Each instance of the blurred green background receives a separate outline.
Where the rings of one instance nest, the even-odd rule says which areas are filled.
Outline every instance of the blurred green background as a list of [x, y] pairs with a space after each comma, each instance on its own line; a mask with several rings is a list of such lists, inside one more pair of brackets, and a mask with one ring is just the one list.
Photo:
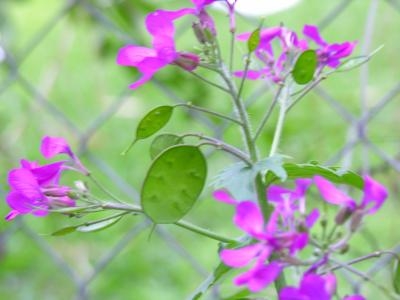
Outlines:
[[[138, 119], [154, 106], [187, 101], [230, 114], [230, 103], [224, 94], [208, 86], [174, 66], [169, 66], [157, 74], [152, 82], [135, 91], [126, 88], [139, 75], [135, 70], [115, 65], [117, 49], [128, 43], [148, 45], [149, 39], [143, 24], [145, 15], [157, 8], [172, 9], [189, 6], [189, 1], [100, 0], [92, 1], [1, 0], [0, 5], [0, 52], [0, 89], [0, 191], [4, 197], [8, 189], [6, 179], [8, 170], [16, 166], [20, 158], [42, 161], [38, 150], [41, 137], [45, 135], [65, 136], [95, 176], [116, 194], [127, 201], [137, 201], [141, 184], [150, 162], [148, 151], [150, 140], [137, 143], [127, 157], [119, 154], [131, 141]], [[399, 119], [400, 64], [399, 54], [400, 1], [367, 0], [339, 1], [304, 0], [292, 8], [266, 17], [263, 25], [274, 26], [281, 24], [300, 32], [304, 24], [320, 24], [325, 39], [330, 42], [359, 41], [354, 55], [369, 53], [380, 46], [385, 46], [367, 65], [352, 71], [334, 74], [290, 112], [285, 125], [280, 152], [291, 156], [294, 162], [317, 161], [346, 167], [358, 171], [367, 170], [390, 188], [390, 198], [378, 215], [370, 217], [359, 236], [352, 243], [347, 258], [393, 247], [400, 239], [398, 165], [400, 136]], [[217, 263], [218, 243], [171, 226], [160, 226], [151, 236], [149, 228], [141, 217], [127, 217], [108, 230], [91, 234], [76, 233], [61, 237], [50, 236], [53, 231], [80, 221], [54, 215], [44, 218], [25, 217], [9, 223], [0, 222], [0, 299], [184, 299], [198, 286]], [[212, 186], [203, 192], [203, 197], [186, 219], [231, 237], [241, 234], [231, 225], [232, 209], [211, 199]], [[216, 119], [182, 110], [176, 112], [164, 132], [181, 133], [190, 130], [221, 137], [239, 146], [238, 129], [227, 127]], [[349, 151], [337, 152], [357, 136], [357, 125], [346, 121], [346, 111], [359, 119], [365, 109], [385, 104], [368, 124], [366, 134], [373, 146], [368, 148], [359, 143]], [[255, 82], [246, 86], [250, 114], [255, 125], [270, 102], [272, 94], [265, 82]], [[196, 43], [190, 31], [190, 19], [178, 21], [178, 48], [194, 52]], [[229, 37], [226, 14], [220, 11], [210, 10], [217, 22], [223, 53], [227, 58]], [[210, 178], [232, 161], [220, 153], [214, 152], [210, 154]], [[254, 30], [260, 19], [242, 16], [238, 18], [238, 32]], [[272, 121], [261, 136], [260, 147], [263, 154], [268, 152], [274, 129]], [[362, 290], [372, 299], [383, 299], [379, 289], [365, 283]], [[238, 44], [236, 50], [235, 67], [241, 69], [245, 46]], [[220, 289], [225, 296], [235, 291], [229, 277]], [[390, 272], [381, 272], [377, 279], [386, 284], [390, 282]], [[8, 207], [0, 205], [1, 215], [6, 215]], [[366, 271], [370, 265], [364, 262], [359, 268]], [[72, 183], [75, 177], [67, 176], [64, 181]]]

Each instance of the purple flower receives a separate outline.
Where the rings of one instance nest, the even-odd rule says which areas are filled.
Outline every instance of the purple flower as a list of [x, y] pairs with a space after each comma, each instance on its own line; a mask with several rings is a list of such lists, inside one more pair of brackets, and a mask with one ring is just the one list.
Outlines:
[[[299, 287], [288, 286], [280, 290], [279, 295], [279, 300], [331, 300], [336, 291], [336, 285], [337, 283], [335, 275], [331, 273], [324, 275], [319, 275], [310, 272], [306, 272], [303, 276]], [[354, 295], [350, 296], [345, 296], [342, 300], [364, 300], [365, 298], [360, 295]]]
[[351, 226], [353, 231], [357, 228], [362, 218], [366, 214], [373, 214], [382, 206], [388, 195], [387, 191], [384, 186], [379, 183], [368, 176], [364, 176], [364, 194], [360, 204], [359, 204], [349, 196], [334, 186], [332, 183], [320, 176], [315, 176], [314, 181], [323, 199], [329, 203], [340, 206], [343, 208], [336, 218], [337, 224], [342, 224], [352, 215], [352, 222]]
[[336, 279], [333, 274], [329, 274], [322, 276], [316, 274], [310, 273], [306, 273], [303, 277], [300, 283], [300, 287], [293, 287], [289, 286], [282, 289], [279, 293], [279, 300], [292, 300], [296, 299], [301, 300], [330, 300], [336, 289]]
[[[11, 188], [10, 191], [6, 197], [6, 201], [12, 210], [6, 217], [7, 221], [11, 220], [21, 214], [31, 214], [39, 217], [47, 215], [49, 209], [57, 207], [64, 207], [75, 206], [75, 201], [69, 197], [70, 188], [59, 184], [60, 177], [67, 161], [59, 161], [40, 166], [37, 162], [32, 162], [25, 160], [21, 160], [21, 166], [10, 171], [8, 175], [8, 182]], [[67, 154], [73, 161], [79, 171], [88, 174], [86, 170], [72, 151], [64, 139], [55, 137], [49, 137], [47, 136], [42, 139], [41, 152], [45, 158], [51, 158], [58, 154]]]
[[317, 26], [309, 25], [305, 25], [303, 29], [303, 34], [316, 43], [320, 47], [317, 49], [317, 53], [319, 60], [319, 62], [322, 67], [326, 65], [332, 68], [337, 68], [340, 64], [340, 59], [347, 57], [351, 54], [357, 42], [349, 42], [329, 44], [321, 37]]
[[[286, 68], [285, 64], [287, 60], [287, 56], [289, 52], [296, 52], [307, 49], [307, 43], [303, 40], [299, 40], [295, 32], [291, 31], [284, 27], [272, 27], [261, 30], [260, 35], [260, 42], [255, 52], [256, 57], [266, 66], [258, 70], [249, 70], [246, 75], [246, 79], [255, 80], [264, 77], [271, 80], [276, 83], [282, 82], [284, 78], [283, 78]], [[275, 55], [272, 44], [274, 40], [279, 40], [281, 48], [280, 54]], [[248, 32], [237, 35], [237, 39], [241, 41], [247, 41], [252, 33]], [[242, 77], [245, 75], [243, 71], [238, 71], [233, 74], [238, 77]]]
[[[296, 206], [291, 204], [287, 206], [275, 198], [275, 209], [266, 225], [264, 222], [262, 212], [256, 204], [250, 201], [245, 201], [239, 202], [234, 199], [225, 191], [219, 190], [214, 193], [214, 197], [219, 201], [236, 206], [236, 212], [234, 218], [234, 224], [257, 242], [237, 249], [223, 249], [220, 253], [221, 260], [227, 265], [236, 268], [240, 268], [252, 264], [252, 266], [249, 270], [235, 278], [234, 283], [237, 285], [247, 285], [252, 292], [258, 292], [267, 286], [275, 280], [287, 263], [280, 260], [268, 261], [272, 253], [278, 253], [283, 257], [291, 257], [306, 246], [308, 241], [308, 236], [307, 229], [298, 230], [294, 214], [291, 210], [297, 210]], [[291, 201], [298, 200], [295, 196]]]
[[154, 74], [167, 65], [175, 63], [189, 71], [195, 69], [199, 62], [199, 58], [193, 54], [184, 54], [176, 51], [174, 37], [175, 33], [174, 20], [188, 14], [195, 14], [195, 10], [190, 8], [186, 8], [176, 11], [170, 11], [158, 10], [148, 15], [146, 19], [146, 28], [153, 38], [152, 44], [153, 48], [149, 48], [133, 45], [128, 45], [120, 49], [117, 56], [117, 63], [124, 66], [136, 67], [143, 75], [139, 80], [130, 85], [130, 89], [135, 89], [150, 80]]

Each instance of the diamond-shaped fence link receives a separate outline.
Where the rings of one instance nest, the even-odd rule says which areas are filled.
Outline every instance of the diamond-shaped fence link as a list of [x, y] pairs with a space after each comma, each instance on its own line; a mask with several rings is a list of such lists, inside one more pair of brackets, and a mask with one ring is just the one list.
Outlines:
[[[30, 150], [36, 148], [39, 136], [49, 131], [54, 134], [65, 134], [75, 140], [80, 153], [97, 173], [122, 195], [133, 201], [137, 201], [139, 193], [135, 188], [135, 176], [120, 169], [122, 165], [108, 162], [110, 148], [116, 156], [120, 150], [113, 148], [127, 146], [114, 139], [114, 128], [123, 126], [122, 134], [127, 143], [138, 119], [145, 109], [139, 102], [146, 100], [146, 92], [171, 104], [185, 102], [181, 95], [168, 85], [167, 81], [182, 80], [182, 89], [189, 77], [171, 79], [163, 74], [155, 79], [137, 96], [126, 88], [130, 77], [119, 75], [118, 85], [111, 83], [103, 87], [118, 69], [112, 66], [117, 47], [147, 38], [141, 33], [143, 13], [154, 6], [139, 0], [136, 9], [134, 1], [107, 1], [73, 0], [39, 5], [43, 9], [32, 13], [31, 19], [24, 19], [22, 24], [15, 25], [13, 20], [21, 21], [15, 12], [0, 24], [0, 48], [6, 57], [0, 64], [0, 140], [4, 179], [8, 169], [17, 163], [22, 146], [22, 140]], [[130, 299], [146, 299], [134, 292], [140, 284], [147, 284], [143, 279], [137, 284], [131, 281], [129, 273], [121, 276], [116, 286], [108, 285], [115, 291], [110, 296], [100, 287], [107, 279], [106, 270], [112, 262], [127, 260], [126, 250], [136, 243], [149, 243], [154, 238], [164, 241], [161, 258], [173, 266], [178, 259], [196, 274], [192, 291], [211, 271], [190, 244], [180, 242], [180, 230], [172, 233], [169, 227], [158, 227], [149, 238], [143, 238], [142, 232], [150, 227], [150, 223], [137, 217], [136, 223], [125, 233], [113, 237], [112, 241], [96, 246], [96, 237], [87, 240], [84, 236], [78, 237], [85, 243], [93, 243], [99, 258], [94, 259], [89, 252], [84, 263], [83, 253], [72, 253], [72, 261], [54, 239], [40, 233], [49, 229], [35, 229], [22, 218], [3, 227], [0, 236], [0, 259], [13, 260], [13, 255], [8, 249], [38, 247], [41, 258], [33, 259], [28, 263], [39, 268], [42, 260], [51, 265], [49, 272], [62, 272], [62, 286], [68, 286], [68, 290], [26, 285], [27, 294], [36, 289], [36, 294], [24, 295], [25, 270], [9, 262], [7, 267], [15, 273], [7, 273], [7, 268], [1, 267], [0, 294], [18, 293], [17, 299], [90, 299], [122, 299], [118, 289], [131, 287]], [[336, 121], [330, 134], [342, 142], [340, 147], [321, 150], [324, 154], [329, 154], [327, 164], [339, 164], [349, 167], [356, 167], [366, 172], [387, 172], [392, 169], [400, 173], [399, 149], [400, 137], [395, 128], [383, 129], [391, 119], [391, 125], [396, 124], [398, 113], [393, 103], [400, 98], [399, 62], [383, 58], [378, 62], [387, 64], [370, 66], [366, 64], [346, 78], [354, 83], [339, 81], [343, 88], [351, 91], [337, 94], [337, 87], [324, 83], [303, 100], [314, 123], [323, 122], [316, 115], [320, 110]], [[303, 0], [293, 13], [298, 9], [309, 12], [304, 22], [299, 14], [299, 22], [317, 23], [326, 31], [339, 27], [342, 33], [354, 32], [358, 34], [360, 54], [367, 54], [386, 41], [381, 35], [400, 27], [400, 1], [390, 0], [346, 0], [328, 4], [317, 1]], [[101, 58], [79, 57], [79, 63], [68, 59], [78, 45], [67, 39], [85, 40], [80, 36], [91, 31], [86, 28], [82, 33], [80, 27], [96, 27], [97, 37], [87, 36], [87, 42], [78, 47], [86, 47], [92, 43], [98, 43], [99, 51], [107, 51], [110, 46], [114, 55], [92, 54]], [[178, 117], [195, 120], [212, 136], [223, 137], [230, 128], [229, 124], [221, 124], [203, 114], [190, 111]], [[247, 105], [251, 108], [261, 97], [268, 97], [269, 87], [260, 83], [248, 97]], [[7, 9], [15, 5], [13, 11], [31, 6], [33, 1], [6, 1], [0, 5], [1, 15], [7, 16]], [[299, 138], [283, 140], [282, 150], [296, 148], [304, 135], [301, 130], [291, 128], [293, 135], [299, 134]], [[316, 155], [325, 140], [318, 144], [318, 137], [313, 140], [307, 138], [312, 144], [304, 155]], [[23, 33], [24, 48], [20, 49], [19, 36], [6, 32], [7, 26], [21, 26], [16, 31]], [[130, 20], [111, 8], [113, 4], [130, 9], [133, 14]], [[80, 73], [87, 69], [97, 74], [81, 83]], [[135, 264], [144, 259], [133, 260], [132, 274], [139, 272], [134, 278], [151, 276], [135, 269]], [[156, 262], [149, 261], [150, 269], [163, 273], [163, 266]], [[375, 82], [380, 83], [379, 76], [390, 78], [391, 82], [383, 82], [383, 90], [377, 89]], [[381, 52], [386, 55], [391, 48], [400, 45], [390, 41]], [[68, 64], [80, 64], [74, 71], [64, 72]], [[178, 31], [183, 39], [188, 24], [183, 24]], [[256, 23], [254, 19], [241, 18], [241, 22], [250, 25]], [[355, 12], [362, 23], [348, 21]], [[42, 44], [53, 45], [54, 49], [41, 49]], [[334, 129], [336, 125], [342, 128], [340, 138]], [[127, 23], [133, 28], [128, 32], [122, 24]], [[182, 296], [166, 296], [165, 299], [178, 299]], [[114, 117], [119, 121], [108, 128]], [[158, 284], [149, 284], [148, 289], [154, 289]], [[385, 139], [388, 135], [392, 142], [388, 145]], [[62, 88], [63, 92], [55, 93], [55, 88]], [[127, 123], [126, 114], [133, 115]], [[91, 102], [90, 106], [85, 103], [86, 99]], [[97, 91], [88, 92], [89, 87]], [[42, 54], [51, 56], [43, 59]], [[65, 74], [74, 76], [66, 79]], [[393, 73], [390, 77], [385, 72]]]

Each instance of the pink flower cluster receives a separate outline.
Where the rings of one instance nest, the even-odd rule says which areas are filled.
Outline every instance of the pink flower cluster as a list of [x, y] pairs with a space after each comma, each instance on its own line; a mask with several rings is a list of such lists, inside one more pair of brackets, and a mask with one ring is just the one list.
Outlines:
[[[323, 177], [316, 176], [312, 179], [296, 179], [296, 188], [292, 190], [279, 186], [270, 186], [267, 191], [267, 199], [273, 207], [273, 211], [266, 223], [261, 210], [253, 201], [238, 201], [231, 198], [229, 194], [222, 190], [215, 191], [214, 197], [219, 201], [235, 206], [236, 210], [233, 223], [251, 237], [252, 241], [246, 246], [234, 249], [223, 249], [220, 253], [221, 260], [227, 265], [234, 268], [240, 268], [251, 265], [249, 269], [234, 279], [235, 285], [246, 285], [251, 292], [259, 292], [276, 280], [283, 269], [301, 262], [297, 255], [302, 250], [310, 243], [310, 231], [321, 214], [316, 207], [307, 213], [306, 200], [306, 192], [310, 185], [315, 184], [323, 199], [327, 202], [338, 206], [346, 211], [346, 219], [336, 220], [337, 225], [343, 224], [349, 219], [351, 231], [358, 228], [364, 216], [376, 212], [382, 205], [387, 197], [387, 191], [383, 186], [368, 176], [364, 176], [364, 195], [360, 204], [337, 188]], [[329, 254], [339, 249], [347, 240], [343, 240], [327, 250], [324, 257], [317, 262], [304, 274], [299, 287], [287, 287], [281, 290], [279, 300], [294, 299], [331, 299], [335, 289], [335, 278], [333, 274], [322, 276], [317, 273], [318, 269], [325, 266], [328, 261]], [[363, 299], [360, 295], [343, 298], [348, 300], [353, 299]]]
[[[280, 83], [284, 81], [284, 77], [290, 70], [292, 63], [289, 58], [295, 57], [300, 53], [309, 49], [314, 49], [315, 46], [309, 45], [308, 39], [316, 45], [316, 51], [319, 62], [319, 70], [321, 70], [326, 66], [333, 68], [337, 68], [340, 64], [341, 59], [349, 56], [352, 52], [357, 42], [349, 42], [329, 44], [322, 38], [317, 27], [312, 25], [305, 25], [303, 29], [303, 33], [306, 39], [299, 39], [296, 33], [284, 27], [272, 27], [261, 30], [260, 35], [260, 42], [255, 52], [256, 58], [265, 66], [260, 69], [250, 69], [245, 75], [243, 71], [234, 72], [236, 76], [241, 77], [245, 76], [249, 79], [254, 80], [261, 78], [269, 79], [276, 83]], [[247, 41], [252, 33], [244, 33], [237, 36], [238, 40], [243, 41]], [[277, 39], [280, 44], [279, 54], [274, 54], [273, 43]]]
[[68, 166], [69, 161], [59, 161], [40, 166], [37, 162], [31, 162], [25, 159], [21, 160], [21, 167], [13, 169], [8, 173], [8, 182], [11, 188], [5, 200], [11, 209], [10, 213], [6, 216], [6, 220], [12, 220], [17, 216], [23, 214], [31, 214], [35, 216], [46, 216], [51, 208], [75, 206], [75, 201], [70, 196], [70, 188], [67, 186], [63, 186], [59, 184], [61, 173], [67, 168], [75, 170], [87, 175], [88, 171], [81, 163], [76, 155], [71, 150], [68, 144], [63, 138], [46, 136], [42, 139], [41, 148], [41, 153], [46, 159], [50, 159], [59, 154], [66, 154], [72, 162], [72, 166]]

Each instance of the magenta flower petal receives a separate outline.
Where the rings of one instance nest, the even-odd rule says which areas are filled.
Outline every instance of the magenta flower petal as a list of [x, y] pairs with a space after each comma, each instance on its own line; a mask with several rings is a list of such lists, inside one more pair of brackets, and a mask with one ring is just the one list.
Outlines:
[[52, 183], [57, 185], [61, 174], [62, 168], [65, 162], [66, 161], [60, 161], [58, 162], [57, 162], [31, 169], [32, 174], [34, 175], [35, 179], [39, 185], [44, 185]]
[[366, 298], [361, 295], [348, 295], [350, 296], [346, 296], [342, 299], [345, 300], [365, 300]]
[[238, 268], [243, 267], [250, 263], [251, 260], [255, 258], [263, 247], [261, 244], [255, 244], [247, 246], [237, 249], [223, 249], [220, 253], [220, 257], [224, 264], [229, 265], [227, 266]]
[[132, 45], [128, 45], [123, 47], [119, 50], [117, 57], [117, 63], [121, 65], [126, 66], [136, 67], [145, 59], [149, 57], [157, 57], [157, 52], [153, 49], [145, 47], [138, 46]]
[[282, 270], [282, 268], [279, 263], [275, 262], [271, 262], [270, 264], [254, 268], [236, 277], [234, 281], [236, 285], [247, 285], [249, 290], [255, 293], [260, 291], [276, 280]]
[[[165, 36], [173, 38], [175, 33], [175, 29], [173, 21], [185, 15], [191, 14], [195, 14], [195, 10], [191, 8], [185, 8], [176, 11], [172, 11], [158, 10], [149, 14], [146, 18], [146, 27], [149, 33], [156, 39], [160, 36]], [[174, 43], [165, 45], [166, 47], [170, 46], [174, 47]]]
[[320, 215], [319, 210], [316, 208], [314, 208], [311, 212], [306, 218], [305, 220], [306, 226], [307, 228], [311, 228], [315, 223], [318, 219]]
[[326, 46], [327, 44], [322, 37], [321, 37], [317, 26], [311, 25], [305, 25], [303, 28], [303, 34], [308, 37], [320, 46]]
[[246, 75], [246, 78], [252, 80], [256, 80], [263, 76], [265, 72], [262, 70], [257, 71], [255, 70], [248, 70], [247, 72], [243, 71], [236, 71], [232, 74], [237, 77], [242, 78]]
[[310, 298], [306, 295], [301, 294], [301, 293], [297, 288], [289, 286], [287, 286], [280, 290], [279, 295], [279, 300], [310, 300]]
[[5, 219], [6, 221], [10, 221], [12, 220], [19, 215], [20, 215], [20, 212], [16, 210], [14, 210], [10, 211], [6, 216]]
[[[31, 212], [33, 208], [32, 207], [32, 203], [31, 199], [26, 197], [22, 194], [14, 191], [10, 191], [6, 197], [6, 201], [8, 205], [12, 208], [12, 210], [8, 216], [6, 218], [11, 214], [16, 216], [15, 210], [19, 214], [26, 214]], [[14, 217], [9, 216], [13, 218]]]
[[329, 181], [320, 176], [315, 176], [314, 181], [322, 197], [329, 203], [348, 207], [353, 210], [356, 206], [356, 204], [354, 200], [340, 190], [338, 189]]
[[214, 190], [213, 196], [216, 200], [227, 204], [233, 205], [237, 205], [238, 203], [236, 200], [231, 197], [229, 193], [223, 190], [216, 190], [215, 192]]
[[30, 171], [25, 169], [14, 169], [9, 172], [8, 177], [8, 182], [12, 189], [12, 190], [21, 195], [25, 198], [30, 199], [41, 199], [42, 197], [39, 186], [36, 180]]
[[321, 276], [314, 274], [306, 274], [303, 278], [300, 285], [300, 292], [305, 295], [309, 296], [309, 299], [316, 300], [329, 300], [331, 299], [331, 295], [327, 291], [325, 279]]
[[364, 195], [360, 206], [363, 208], [367, 208], [371, 203], [373, 205], [366, 211], [366, 213], [371, 214], [375, 213], [383, 204], [386, 199], [388, 195], [386, 188], [382, 185], [368, 176], [364, 176]]
[[238, 204], [236, 208], [236, 213], [234, 219], [234, 223], [240, 228], [252, 236], [255, 237], [263, 233], [264, 223], [262, 212], [256, 204], [250, 201], [243, 201]]
[[74, 156], [67, 142], [64, 138], [58, 137], [54, 137], [46, 136], [42, 139], [41, 146], [41, 152], [43, 156], [47, 159], [50, 159], [59, 154], [66, 154], [72, 158]]

